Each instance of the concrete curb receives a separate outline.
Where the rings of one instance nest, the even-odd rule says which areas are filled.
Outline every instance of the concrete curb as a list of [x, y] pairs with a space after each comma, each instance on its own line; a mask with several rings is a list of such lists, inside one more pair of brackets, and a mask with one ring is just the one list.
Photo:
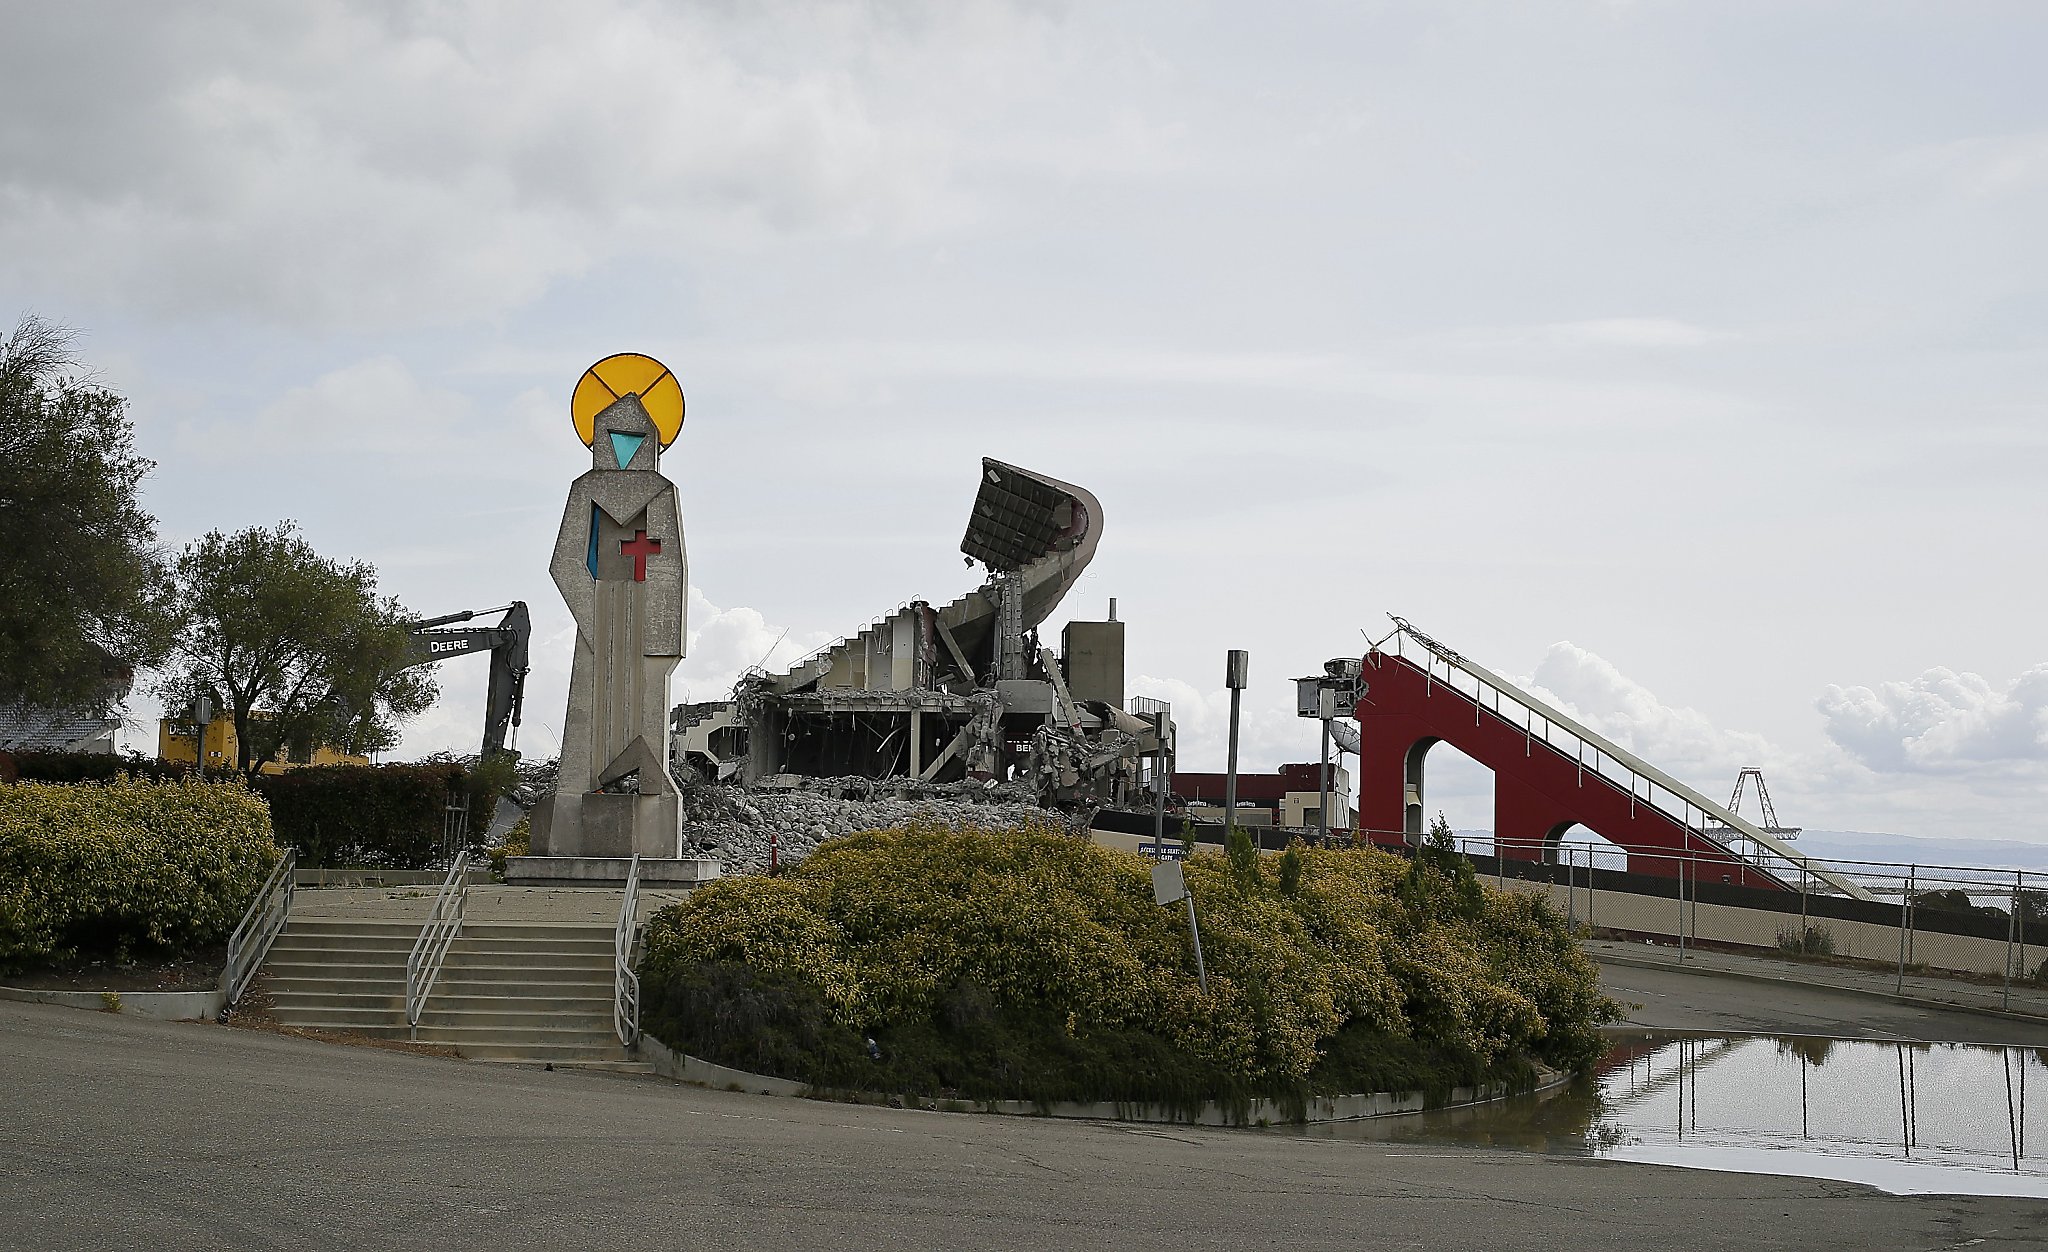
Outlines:
[[[210, 1020], [216, 1017], [225, 1003], [225, 993], [217, 989], [209, 991], [121, 991], [24, 989], [0, 986], [0, 999], [54, 1005], [94, 1011], [108, 1011], [157, 1020], [173, 1021]], [[110, 1004], [108, 996], [116, 997]]]
[[1815, 980], [1749, 971], [1687, 965], [1672, 961], [1658, 961], [1628, 956], [1604, 954], [1588, 951], [1587, 955], [1598, 963], [1653, 970], [1660, 970], [1725, 978], [1744, 981], [1797, 986], [1857, 995], [1914, 1007], [1967, 1014], [2048, 1026], [2048, 1016], [1941, 1000]]
[[[1220, 1105], [1210, 1101], [1193, 1117], [1168, 1106], [1106, 1102], [1058, 1102], [1045, 1107], [1029, 1101], [938, 1101], [913, 1106], [939, 1112], [973, 1112], [1001, 1115], [1226, 1127], [1315, 1124], [1402, 1115], [1425, 1111], [1425, 1098], [1422, 1092], [1379, 1093], [1320, 1097], [1311, 1100], [1301, 1122], [1287, 1117], [1278, 1102], [1262, 1099], [1252, 1101], [1244, 1121], [1232, 1119]], [[826, 1098], [807, 1084], [738, 1070], [676, 1052], [651, 1036], [642, 1035], [637, 1050], [662, 1077], [715, 1089], [798, 1098]], [[1504, 1083], [1480, 1088], [1455, 1088], [1449, 1101], [1436, 1109], [1454, 1109], [1494, 1102], [1513, 1094]], [[1570, 1081], [1570, 1076], [1539, 1066], [1539, 1080], [1530, 1093], [1546, 1092]], [[861, 1098], [881, 1104], [890, 1098], [861, 1092]]]

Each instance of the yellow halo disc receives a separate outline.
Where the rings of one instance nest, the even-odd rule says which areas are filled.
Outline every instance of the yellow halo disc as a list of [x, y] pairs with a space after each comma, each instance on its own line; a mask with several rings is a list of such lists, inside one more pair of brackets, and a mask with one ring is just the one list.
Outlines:
[[596, 415], [627, 394], [635, 394], [655, 424], [662, 448], [667, 448], [678, 437], [684, 418], [684, 396], [674, 375], [656, 359], [638, 353], [620, 353], [604, 358], [589, 368], [579, 380], [572, 395], [572, 417], [577, 434], [586, 447], [594, 443]]

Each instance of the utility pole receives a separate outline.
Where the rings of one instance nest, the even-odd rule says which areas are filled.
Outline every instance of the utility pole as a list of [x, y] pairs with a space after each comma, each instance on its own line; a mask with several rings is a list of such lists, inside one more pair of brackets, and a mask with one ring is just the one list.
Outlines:
[[1228, 737], [1224, 838], [1227, 844], [1231, 833], [1236, 829], [1235, 820], [1241, 693], [1247, 684], [1248, 666], [1248, 651], [1232, 649], [1227, 652], [1226, 667], [1226, 683], [1230, 691], [1230, 711]]

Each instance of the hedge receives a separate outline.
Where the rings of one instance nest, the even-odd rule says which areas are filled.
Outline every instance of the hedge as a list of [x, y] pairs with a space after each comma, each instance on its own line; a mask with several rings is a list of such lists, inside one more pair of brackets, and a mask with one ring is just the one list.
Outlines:
[[1184, 867], [1199, 911], [1210, 989], [1199, 989], [1184, 910], [1154, 905], [1147, 861], [1049, 828], [994, 831], [922, 823], [829, 841], [783, 877], [723, 879], [652, 918], [642, 972], [646, 1022], [655, 1037], [708, 1059], [814, 1083], [961, 1097], [1193, 1102], [1407, 1087], [1438, 1091], [1471, 1081], [1526, 1077], [1534, 1062], [1583, 1071], [1603, 1052], [1598, 1028], [1617, 1015], [1563, 917], [1541, 897], [1483, 887], [1460, 857], [1404, 861], [1372, 850], [1294, 849], [1283, 881], [1254, 857], [1197, 856]]
[[155, 781], [120, 778], [101, 786], [26, 782], [0, 786], [0, 971], [86, 960], [185, 956], [225, 940], [279, 857], [265, 805], [239, 782]]
[[20, 780], [66, 783], [111, 781], [119, 775], [155, 779], [174, 779], [183, 777], [190, 769], [187, 763], [163, 761], [131, 752], [119, 755], [104, 753], [23, 751], [12, 753]]
[[450, 789], [466, 784], [465, 768], [451, 761], [420, 764], [307, 766], [253, 780], [255, 789], [269, 804], [278, 842], [295, 847], [304, 867], [374, 867], [421, 869], [440, 858]]

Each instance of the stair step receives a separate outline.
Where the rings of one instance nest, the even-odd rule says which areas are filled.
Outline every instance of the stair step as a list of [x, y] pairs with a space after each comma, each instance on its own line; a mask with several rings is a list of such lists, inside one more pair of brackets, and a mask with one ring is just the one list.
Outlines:
[[283, 1006], [275, 1003], [269, 1014], [291, 1028], [318, 1023], [343, 1031], [351, 1031], [357, 1027], [388, 1027], [392, 1025], [406, 1026], [406, 1006], [401, 1002], [397, 1008], [351, 1008], [342, 1004], [306, 1004], [302, 1006]]
[[337, 1012], [309, 1012], [273, 1015], [276, 1021], [287, 1026], [361, 1034], [381, 1038], [408, 1038], [411, 1032], [402, 1010], [378, 1016]]
[[300, 978], [279, 978], [273, 974], [268, 976], [267, 989], [272, 996], [301, 997], [310, 996], [403, 995], [407, 986], [402, 971], [394, 971], [382, 977]]
[[507, 921], [485, 920], [470, 918], [465, 920], [461, 930], [462, 935], [485, 939], [522, 939], [553, 942], [563, 940], [601, 940], [607, 947], [615, 942], [615, 923]]
[[517, 1063], [521, 1062], [586, 1063], [644, 1063], [622, 1046], [615, 1036], [608, 1036], [602, 1041], [593, 1040], [585, 1044], [509, 1042], [504, 1043], [468, 1042], [455, 1044], [462, 1055], [469, 1060]]
[[377, 965], [365, 961], [264, 961], [264, 970], [275, 983], [284, 978], [293, 983], [302, 978], [307, 982], [382, 982], [392, 976], [406, 983], [406, 963], [399, 961]]
[[444, 1043], [466, 1048], [471, 1045], [493, 1048], [536, 1046], [545, 1047], [551, 1046], [583, 1048], [619, 1047], [617, 1039], [608, 1022], [602, 1029], [530, 1026], [526, 1027], [486, 1027], [431, 1025], [421, 1022], [416, 1036], [420, 1041]]
[[432, 992], [436, 1001], [444, 996], [482, 998], [505, 1001], [554, 1002], [610, 1001], [617, 991], [612, 980], [581, 982], [520, 982], [501, 980], [480, 981], [446, 977], [445, 973]]
[[281, 938], [272, 945], [268, 959], [277, 960], [288, 958], [307, 960], [395, 960], [403, 964], [412, 949], [412, 940], [385, 943], [376, 941], [352, 942], [322, 935], [317, 942], [305, 940], [291, 941]]
[[615, 958], [615, 944], [611, 938], [593, 939], [568, 938], [558, 939], [516, 937], [512, 938], [487, 938], [473, 937], [465, 931], [458, 934], [450, 949], [451, 953], [506, 954], [546, 954], [587, 957], [609, 961]]
[[[657, 1071], [651, 1062], [627, 1060], [591, 1060], [587, 1061], [567, 1060], [556, 1062], [557, 1068], [577, 1069], [611, 1073], [654, 1075]], [[487, 1058], [472, 1058], [493, 1063], [513, 1063], [508, 1060]]]
[[481, 1031], [513, 1033], [536, 1029], [611, 1033], [615, 1029], [610, 1005], [601, 1012], [546, 1009], [478, 1009], [437, 1007], [431, 999], [420, 1021], [420, 1030], [449, 1028], [474, 1029]]
[[317, 1010], [327, 1008], [366, 1010], [374, 1009], [404, 1011], [405, 996], [402, 988], [382, 991], [336, 991], [272, 986], [268, 993], [274, 1011]]
[[480, 981], [505, 980], [548, 982], [613, 981], [614, 967], [610, 962], [577, 964], [556, 962], [507, 963], [500, 961], [456, 961], [451, 959], [442, 966], [442, 976], [459, 975], [467, 979]]

